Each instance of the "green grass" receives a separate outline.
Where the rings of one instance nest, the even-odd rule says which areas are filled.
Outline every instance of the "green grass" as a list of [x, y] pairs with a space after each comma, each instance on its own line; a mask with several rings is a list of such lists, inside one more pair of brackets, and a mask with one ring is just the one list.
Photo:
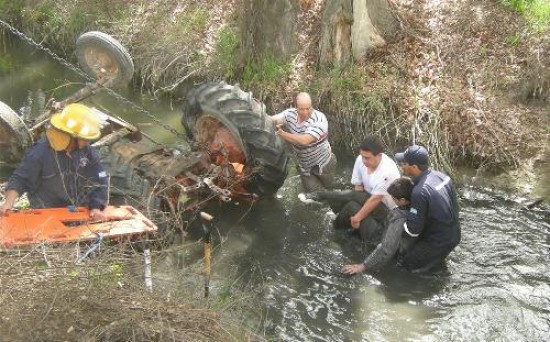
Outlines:
[[239, 44], [238, 31], [234, 28], [227, 26], [221, 29], [216, 44], [216, 56], [223, 71], [224, 77], [225, 79], [232, 80], [238, 67], [238, 48]]
[[543, 32], [549, 29], [550, 23], [550, 0], [501, 0], [501, 3], [515, 11], [522, 14], [530, 24], [531, 29], [538, 32]]
[[22, 0], [0, 0], [0, 16], [2, 20], [10, 21], [14, 19], [14, 18], [18, 18], [22, 9], [24, 5], [24, 1]]
[[507, 42], [510, 46], [515, 47], [515, 48], [519, 46], [521, 41], [521, 38], [519, 34], [515, 34], [507, 37]]
[[266, 90], [269, 89], [274, 90], [281, 82], [285, 82], [292, 69], [292, 63], [289, 61], [284, 61], [272, 56], [268, 56], [258, 62], [252, 62], [246, 63], [241, 77], [241, 81], [245, 89], [253, 89], [257, 86], [263, 86]]
[[179, 37], [184, 37], [188, 34], [196, 35], [198, 33], [202, 33], [206, 28], [209, 22], [209, 13], [207, 9], [202, 7], [196, 7], [191, 10], [182, 12], [179, 14], [177, 19], [178, 25], [175, 26], [175, 29], [179, 31], [182, 35]]

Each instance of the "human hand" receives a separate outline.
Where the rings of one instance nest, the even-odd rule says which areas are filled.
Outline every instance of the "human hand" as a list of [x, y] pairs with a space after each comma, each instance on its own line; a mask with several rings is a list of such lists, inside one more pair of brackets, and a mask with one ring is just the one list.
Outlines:
[[361, 220], [359, 220], [355, 215], [351, 217], [350, 220], [351, 227], [354, 229], [358, 229], [360, 225]]
[[6, 202], [4, 202], [0, 207], [0, 217], [4, 216], [6, 212], [12, 208], [13, 207]]
[[91, 219], [95, 221], [102, 221], [106, 219], [105, 213], [101, 210], [97, 208], [93, 208], [95, 209], [91, 209], [90, 214]]
[[365, 272], [367, 270], [366, 269], [365, 265], [361, 263], [362, 264], [352, 264], [344, 265], [342, 269], [341, 270], [342, 273], [348, 275], [353, 275], [359, 273]]
[[280, 136], [284, 132], [283, 128], [283, 124], [278, 124], [277, 123], [276, 128], [275, 134]]

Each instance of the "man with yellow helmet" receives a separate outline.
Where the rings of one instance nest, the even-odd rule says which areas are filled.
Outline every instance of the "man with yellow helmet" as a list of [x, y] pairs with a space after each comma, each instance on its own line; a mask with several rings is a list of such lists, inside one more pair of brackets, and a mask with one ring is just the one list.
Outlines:
[[106, 173], [100, 163], [99, 156], [93, 148], [89, 146], [89, 142], [99, 138], [101, 134], [100, 120], [91, 108], [79, 103], [74, 103], [66, 106], [62, 111], [55, 114], [51, 117], [49, 126], [46, 130], [46, 139], [41, 140], [28, 150], [20, 166], [14, 171], [8, 183], [5, 202], [0, 206], [0, 216], [13, 207], [15, 200], [22, 194], [27, 192], [31, 208], [51, 208], [73, 206], [87, 206], [91, 211], [92, 219], [104, 219], [103, 210], [107, 204], [107, 178]]

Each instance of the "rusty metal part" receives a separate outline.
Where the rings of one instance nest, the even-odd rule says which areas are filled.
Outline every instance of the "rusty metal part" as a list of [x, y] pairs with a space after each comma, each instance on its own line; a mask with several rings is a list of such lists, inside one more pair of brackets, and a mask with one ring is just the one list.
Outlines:
[[92, 146], [97, 147], [108, 145], [110, 145], [131, 133], [132, 132], [125, 128], [122, 128], [107, 135], [103, 137], [99, 140], [92, 144]]
[[213, 179], [210, 177], [206, 177], [203, 179], [203, 183], [224, 202], [230, 202], [231, 200], [231, 191], [227, 189], [223, 189], [214, 184]]

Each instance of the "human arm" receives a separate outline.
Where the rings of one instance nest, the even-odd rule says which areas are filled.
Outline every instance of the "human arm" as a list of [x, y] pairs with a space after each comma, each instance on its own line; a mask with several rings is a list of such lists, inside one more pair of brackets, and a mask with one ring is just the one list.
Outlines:
[[404, 227], [405, 232], [412, 238], [416, 238], [420, 235], [424, 228], [425, 223], [428, 209], [428, 194], [424, 193], [422, 188], [414, 187], [411, 197], [411, 204]]
[[44, 154], [40, 151], [41, 146], [36, 146], [34, 147], [26, 154], [21, 163], [11, 176], [8, 182], [5, 195], [6, 199], [0, 208], [0, 217], [8, 210], [12, 209], [18, 197], [25, 193], [37, 188], [41, 178], [43, 161], [41, 156]]
[[354, 187], [354, 191], [360, 192], [365, 191], [365, 188], [363, 184], [362, 173], [362, 169], [365, 168], [365, 167], [362, 161], [362, 157], [359, 155], [356, 159], [353, 167], [351, 179], [351, 183]]
[[384, 267], [396, 254], [399, 248], [403, 230], [403, 225], [406, 220], [406, 212], [396, 208], [391, 211], [388, 217], [388, 227], [380, 244], [378, 244], [374, 251], [365, 259], [363, 263], [370, 273], [375, 273]]
[[307, 133], [293, 133], [287, 132], [282, 129], [282, 125], [277, 125], [276, 135], [280, 136], [282, 138], [290, 143], [294, 145], [308, 145], [316, 141], [315, 137]]
[[285, 115], [286, 111], [283, 111], [283, 112], [270, 116], [271, 119], [274, 123], [276, 127], [277, 127], [284, 124], [285, 122]]
[[358, 229], [361, 221], [367, 217], [382, 201], [384, 195], [371, 195], [356, 214], [351, 217], [351, 225], [353, 229]]
[[12, 189], [10, 189], [6, 191], [5, 195], [5, 199], [4, 203], [0, 206], [0, 216], [3, 216], [6, 212], [8, 210], [12, 209], [15, 202], [19, 196], [19, 194], [16, 190]]

